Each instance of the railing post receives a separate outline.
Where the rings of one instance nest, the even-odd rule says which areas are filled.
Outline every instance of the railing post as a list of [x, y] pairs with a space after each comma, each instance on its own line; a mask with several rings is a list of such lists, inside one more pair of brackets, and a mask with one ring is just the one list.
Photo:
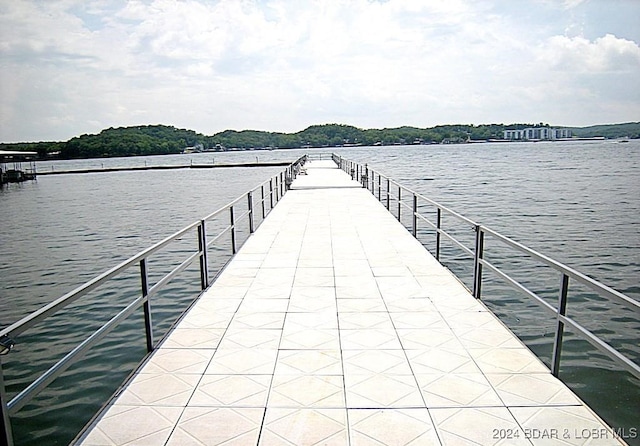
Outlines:
[[481, 260], [483, 259], [484, 239], [484, 232], [479, 224], [475, 226], [476, 235], [475, 250], [474, 261], [473, 296], [477, 299], [481, 299], [482, 273], [482, 265]]
[[378, 201], [381, 201], [381, 176], [382, 175], [378, 174]]
[[440, 231], [441, 227], [442, 215], [441, 208], [437, 207], [436, 226], [436, 249], [435, 256], [436, 260], [440, 261], [441, 234]]
[[277, 175], [274, 177], [275, 181], [274, 189], [275, 195], [275, 203], [277, 204], [279, 200], [279, 188], [278, 175]]
[[1, 358], [0, 361], [0, 415], [1, 419], [0, 428], [0, 444], [5, 444], [8, 446], [13, 446], [13, 438], [11, 426], [11, 422], [7, 406], [8, 401], [4, 381]]
[[254, 234], [254, 219], [253, 202], [252, 191], [249, 191], [247, 196], [249, 217], [249, 228], [250, 234]]
[[566, 315], [567, 300], [569, 280], [569, 277], [563, 273], [562, 275], [557, 314], [557, 320], [553, 351], [551, 372], [554, 376], [558, 377], [560, 369], [561, 352], [563, 343], [564, 327], [564, 323], [561, 319], [561, 317]]
[[413, 195], [413, 214], [412, 229], [412, 233], [415, 239], [416, 237], [417, 239], [417, 196], [414, 192]]
[[281, 171], [279, 175], [280, 179], [280, 193], [279, 200], [284, 194], [284, 173], [282, 172]]
[[280, 201], [282, 194], [281, 195], [282, 182], [280, 176], [281, 175], [276, 175], [276, 187], [275, 185], [276, 191], [276, 204]]
[[235, 226], [234, 209], [232, 205], [229, 209], [230, 211], [230, 222], [231, 236], [231, 240], [232, 254], [236, 255], [236, 233]]
[[368, 189], [368, 164], [364, 164], [366, 165], [364, 167], [365, 171], [364, 175], [361, 176], [362, 187]]
[[288, 171], [285, 175], [285, 189], [284, 187], [285, 193], [289, 191], [293, 182], [293, 175], [291, 175]]
[[390, 210], [390, 180], [388, 177], [386, 180], [387, 189], [386, 200], [386, 207], [389, 212]]
[[274, 204], [273, 203], [273, 179], [272, 177], [269, 181], [269, 189], [270, 205], [270, 209], [273, 209]]
[[199, 251], [201, 252], [200, 259], [200, 265], [201, 287], [202, 290], [206, 289], [209, 285], [208, 268], [207, 244], [206, 237], [206, 233], [205, 220], [201, 220], [200, 224], [198, 227], [198, 241]]
[[401, 221], [401, 212], [402, 198], [401, 187], [402, 186], [398, 185], [398, 207], [397, 218], [400, 223]]
[[146, 258], [142, 258], [140, 262], [141, 286], [142, 294], [146, 299], [143, 305], [146, 338], [147, 352], [152, 352], [154, 347], [153, 336], [152, 317], [150, 303], [148, 296], [148, 271]]
[[265, 199], [264, 188], [264, 184], [262, 184], [261, 187], [261, 203], [262, 215], [262, 219], [264, 220], [266, 216], [265, 209]]

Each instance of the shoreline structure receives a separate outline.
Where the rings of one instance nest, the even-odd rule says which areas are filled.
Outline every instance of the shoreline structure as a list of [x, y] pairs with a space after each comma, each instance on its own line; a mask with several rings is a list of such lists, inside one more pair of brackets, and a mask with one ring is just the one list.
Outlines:
[[142, 166], [97, 168], [51, 171], [38, 171], [37, 176], [68, 174], [105, 173], [107, 172], [128, 171], [166, 170], [193, 169], [229, 168], [267, 167], [273, 167], [286, 166], [290, 164], [287, 160], [280, 162], [257, 162], [243, 163], [221, 164], [200, 164], [178, 165], [164, 165]]

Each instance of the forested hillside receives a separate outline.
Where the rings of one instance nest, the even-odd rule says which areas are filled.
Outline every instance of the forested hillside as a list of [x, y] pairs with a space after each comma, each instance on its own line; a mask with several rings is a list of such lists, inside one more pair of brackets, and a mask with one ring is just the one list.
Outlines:
[[629, 123], [610, 125], [598, 125], [580, 128], [572, 128], [574, 135], [580, 137], [589, 137], [602, 136], [606, 138], [613, 138], [628, 137], [634, 139], [640, 138], [640, 122], [633, 123]]
[[476, 126], [472, 125], [450, 125], [425, 128], [406, 127], [364, 130], [353, 126], [333, 124], [311, 126], [299, 132], [290, 134], [252, 131], [227, 131], [214, 135], [210, 140], [210, 145], [214, 147], [218, 145], [230, 148], [262, 148], [267, 147], [288, 148], [311, 147], [331, 147], [347, 145], [363, 145], [368, 146], [377, 145], [412, 144], [451, 142], [464, 142], [470, 139], [486, 140], [492, 138], [502, 138], [504, 125], [498, 124]]
[[118, 156], [153, 155], [179, 153], [186, 147], [205, 143], [206, 137], [191, 130], [179, 129], [169, 126], [155, 125], [157, 126], [143, 126], [119, 128], [109, 128], [96, 135], [83, 135], [70, 140], [62, 147], [61, 158], [78, 158]]
[[[41, 157], [54, 156], [67, 159], [80, 158], [172, 154], [180, 153], [189, 148], [196, 151], [205, 150], [233, 150], [274, 148], [327, 147], [359, 145], [365, 146], [386, 145], [450, 143], [462, 143], [470, 141], [483, 141], [502, 138], [504, 129], [550, 126], [544, 123], [522, 124], [455, 125], [442, 125], [429, 128], [404, 127], [377, 129], [362, 129], [348, 125], [334, 124], [315, 125], [295, 133], [284, 133], [247, 130], [240, 131], [228, 130], [209, 136], [190, 130], [161, 125], [136, 126], [106, 129], [97, 134], [87, 134], [75, 137], [65, 142], [52, 142], [0, 144], [0, 150], [37, 151]], [[607, 138], [629, 137], [640, 138], [640, 122], [632, 123], [593, 126], [581, 128], [571, 128], [576, 137], [590, 137], [603, 136]]]

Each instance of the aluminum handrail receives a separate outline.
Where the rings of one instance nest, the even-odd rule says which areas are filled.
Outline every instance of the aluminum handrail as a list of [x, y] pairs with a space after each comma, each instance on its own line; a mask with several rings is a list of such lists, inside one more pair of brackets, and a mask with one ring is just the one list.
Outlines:
[[[135, 255], [64, 295], [31, 314], [0, 331], [0, 337], [7, 335], [10, 336], [17, 336], [29, 328], [90, 292], [102, 284], [138, 262], [142, 259], [148, 257], [195, 228], [201, 223], [196, 221]], [[246, 197], [244, 194], [235, 199], [203, 218], [205, 222], [213, 219], [237, 204]], [[255, 191], [269, 182], [269, 179], [250, 191]], [[295, 165], [300, 163], [300, 159], [291, 164]], [[232, 229], [228, 226], [225, 231]], [[243, 219], [238, 216], [238, 220]]]
[[561, 272], [587, 286], [591, 289], [623, 304], [628, 304], [634, 306], [640, 310], [640, 303], [626, 295], [603, 284], [568, 266], [534, 250], [495, 231], [483, 226], [482, 229], [486, 234], [489, 234], [510, 246], [532, 257]]
[[199, 222], [195, 222], [160, 241], [117, 265], [64, 295], [0, 331], [0, 337], [5, 336], [13, 337], [17, 336], [43, 320], [97, 288], [123, 271], [166, 246], [171, 242], [185, 234], [197, 226]]
[[[556, 317], [556, 326], [551, 371], [557, 377], [559, 373], [560, 361], [565, 325], [574, 329], [580, 336], [634, 376], [640, 379], [640, 365], [636, 363], [565, 314], [568, 296], [569, 279], [572, 279], [602, 296], [640, 312], [640, 302], [591, 278], [571, 267], [549, 257], [470, 219], [447, 207], [431, 199], [368, 167], [334, 154], [333, 159], [340, 168], [350, 174], [382, 202], [383, 194], [387, 210], [392, 213], [391, 200], [397, 201], [397, 218], [402, 224], [401, 209], [406, 208], [411, 210], [413, 222], [412, 234], [417, 237], [417, 220], [425, 221], [436, 232], [436, 259], [440, 261], [440, 240], [443, 235], [474, 260], [472, 293], [477, 299], [481, 299], [481, 290], [483, 267], [485, 267], [508, 285], [523, 293]], [[562, 277], [562, 285], [557, 307], [552, 305], [522, 284], [482, 257], [484, 252], [485, 234], [511, 248], [525, 254], [560, 273]], [[449, 215], [474, 229], [476, 233], [475, 240], [475, 248], [470, 248], [442, 228], [441, 218], [443, 214]], [[434, 223], [416, 210], [418, 200], [436, 208], [438, 222]], [[407, 192], [408, 197], [413, 197], [413, 206], [406, 203], [402, 191]], [[397, 187], [397, 196], [391, 193], [391, 186]], [[387, 189], [383, 191], [383, 177]], [[377, 174], [378, 180], [374, 181]]]
[[[416, 192], [392, 179], [389, 179], [391, 183], [402, 188], [402, 189], [432, 205], [463, 222], [473, 227], [480, 227], [485, 234], [489, 234], [503, 242], [511, 247], [516, 249], [575, 279], [588, 286], [597, 292], [601, 292], [606, 296], [625, 304], [629, 304], [640, 309], [640, 302], [629, 297], [620, 292], [609, 287], [560, 262], [553, 259], [526, 246], [483, 225], [480, 225], [472, 220], [445, 206]], [[427, 222], [436, 229], [436, 225], [419, 213], [417, 216]], [[401, 203], [405, 208], [412, 209], [407, 203]], [[446, 234], [445, 230], [439, 229], [440, 233]], [[456, 242], [455, 238], [449, 235], [452, 241]], [[389, 195], [389, 196], [397, 200], [397, 196]], [[383, 175], [378, 173], [381, 177], [388, 178]], [[464, 249], [464, 245], [460, 246]], [[468, 252], [472, 252], [467, 248]]]
[[48, 386], [52, 382], [62, 373], [87, 353], [90, 348], [102, 339], [121, 322], [136, 311], [144, 301], [148, 300], [148, 296], [139, 296], [111, 319], [66, 355], [7, 403], [8, 414], [13, 415], [33, 398], [38, 393]]
[[546, 301], [511, 277], [489, 262], [483, 259], [483, 264], [487, 267], [509, 285], [526, 295], [532, 299], [546, 310], [554, 315], [557, 313], [557, 309]]
[[[148, 354], [155, 349], [149, 305], [150, 299], [181, 273], [197, 260], [200, 260], [201, 289], [208, 287], [208, 271], [207, 250], [225, 234], [231, 231], [232, 247], [232, 254], [236, 254], [236, 229], [239, 222], [249, 219], [249, 236], [255, 229], [253, 202], [253, 193], [261, 189], [262, 195], [260, 202], [265, 217], [265, 203], [268, 198], [271, 210], [279, 200], [285, 194], [284, 178], [294, 178], [307, 159], [306, 155], [301, 157], [274, 176], [200, 220], [185, 227], [129, 258], [0, 331], [0, 340], [11, 340], [11, 347], [16, 337], [51, 316], [57, 313], [126, 270], [139, 265], [141, 277], [141, 295], [137, 297], [119, 312], [17, 394], [11, 400], [7, 400], [6, 387], [0, 360], [0, 444], [13, 445], [10, 417], [13, 415], [71, 366], [79, 360], [96, 344], [120, 323], [143, 305], [145, 313], [145, 327]], [[152, 255], [195, 229], [198, 229], [198, 249], [192, 253], [176, 267], [162, 277], [152, 286], [148, 286], [147, 268], [146, 261]], [[206, 223], [226, 212], [230, 212], [231, 220], [210, 242], [206, 240]], [[247, 198], [248, 210], [234, 218], [234, 207]], [[267, 183], [271, 188], [265, 196], [264, 188]], [[8, 354], [11, 349], [7, 348], [3, 353]], [[276, 188], [272, 188], [275, 179]]]

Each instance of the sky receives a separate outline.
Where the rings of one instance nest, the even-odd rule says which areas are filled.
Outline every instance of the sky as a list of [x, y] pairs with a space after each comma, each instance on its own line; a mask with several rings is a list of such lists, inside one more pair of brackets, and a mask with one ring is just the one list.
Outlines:
[[442, 124], [545, 123], [562, 127], [640, 121], [640, 0], [216, 0], [0, 0], [0, 142], [59, 141], [111, 127], [162, 124], [185, 128], [210, 135], [226, 129], [296, 132], [314, 124], [339, 123], [367, 129], [404, 126], [429, 127]]

